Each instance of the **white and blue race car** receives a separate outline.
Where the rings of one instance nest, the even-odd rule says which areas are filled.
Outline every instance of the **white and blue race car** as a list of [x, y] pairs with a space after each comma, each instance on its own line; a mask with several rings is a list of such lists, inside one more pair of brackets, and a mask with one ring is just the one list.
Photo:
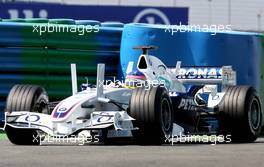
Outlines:
[[72, 85], [73, 95], [57, 103], [49, 103], [48, 96], [45, 90], [39, 86], [31, 85], [15, 85], [11, 90], [8, 96], [6, 108], [4, 129], [10, 141], [15, 144], [20, 145], [39, 145], [45, 136], [61, 137], [72, 136], [76, 136], [84, 131], [88, 132], [87, 136], [99, 135], [98, 140], [107, 143], [113, 141], [112, 139], [122, 140], [128, 138], [143, 144], [163, 144], [169, 137], [184, 134], [205, 134], [230, 135], [233, 142], [252, 142], [256, 140], [260, 133], [262, 121], [262, 114], [260, 101], [257, 92], [253, 87], [247, 86], [236, 86], [236, 74], [229, 65], [221, 68], [203, 67], [194, 67], [182, 68], [180, 62], [177, 62], [176, 67], [172, 69], [168, 68], [157, 58], [147, 54], [148, 50], [155, 48], [151, 46], [136, 47], [144, 52], [140, 56], [136, 65], [138, 70], [133, 71], [134, 62], [130, 62], [127, 69], [126, 83], [118, 82], [113, 82], [109, 83], [104, 80], [104, 64], [98, 64], [97, 75], [97, 84], [93, 86], [87, 84], [81, 92], [77, 92], [76, 66], [72, 63]]

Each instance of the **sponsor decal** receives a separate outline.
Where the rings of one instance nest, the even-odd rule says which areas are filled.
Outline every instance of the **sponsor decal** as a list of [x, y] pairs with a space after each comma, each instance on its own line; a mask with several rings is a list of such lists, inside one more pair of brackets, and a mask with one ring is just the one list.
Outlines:
[[40, 120], [40, 116], [38, 115], [30, 115], [26, 117], [25, 120], [25, 121], [30, 122], [36, 122]]
[[221, 79], [222, 77], [222, 68], [214, 68], [210, 67], [200, 68], [191, 67], [189, 68], [181, 68], [179, 72], [179, 75], [176, 76], [177, 79]]
[[193, 99], [185, 99], [183, 98], [180, 103], [178, 107], [178, 109], [181, 109], [189, 111], [193, 111], [197, 109], [197, 105], [195, 103]]
[[80, 102], [78, 102], [73, 105], [68, 109], [64, 107], [59, 108], [61, 107], [59, 106], [55, 108], [55, 112], [53, 114], [53, 118], [64, 118], [76, 105]]
[[105, 115], [100, 115], [97, 120], [98, 123], [105, 122], [106, 122], [110, 121], [112, 117], [113, 117], [115, 116], [108, 114], [110, 113], [100, 113]]

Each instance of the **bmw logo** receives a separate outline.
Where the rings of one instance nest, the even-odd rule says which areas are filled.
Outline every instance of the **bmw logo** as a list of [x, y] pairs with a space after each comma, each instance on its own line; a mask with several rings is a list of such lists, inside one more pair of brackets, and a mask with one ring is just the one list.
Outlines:
[[68, 109], [64, 107], [61, 108], [57, 111], [66, 111]]

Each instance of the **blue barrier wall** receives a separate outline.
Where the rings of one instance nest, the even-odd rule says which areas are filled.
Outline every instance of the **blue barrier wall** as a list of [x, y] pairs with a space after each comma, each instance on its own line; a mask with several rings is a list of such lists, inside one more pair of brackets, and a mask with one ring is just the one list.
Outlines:
[[168, 66], [174, 67], [176, 65], [176, 61], [182, 61], [182, 66], [215, 66], [232, 65], [237, 72], [238, 84], [245, 85], [253, 85], [258, 91], [260, 86], [259, 82], [261, 50], [261, 45], [260, 36], [254, 33], [238, 32], [219, 33], [215, 34], [211, 32], [176, 32], [172, 34], [169, 30], [167, 26], [143, 24], [134, 23], [125, 25], [122, 37], [120, 63], [121, 69], [121, 73], [124, 74], [126, 70], [129, 61], [136, 61], [141, 53], [141, 51], [131, 49], [139, 45], [154, 45], [160, 47], [156, 50], [150, 51], [150, 54], [157, 56]]

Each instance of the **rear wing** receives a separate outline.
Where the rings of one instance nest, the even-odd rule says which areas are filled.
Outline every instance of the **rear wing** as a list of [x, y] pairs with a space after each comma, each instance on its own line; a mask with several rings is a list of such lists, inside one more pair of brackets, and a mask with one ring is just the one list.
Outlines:
[[228, 85], [235, 85], [237, 84], [236, 73], [237, 72], [232, 69], [232, 66], [214, 67], [181, 67], [181, 62], [177, 62], [176, 68], [172, 69], [170, 69], [173, 75], [174, 73], [176, 78], [176, 79], [183, 83], [188, 84], [215, 84], [222, 84], [223, 86]]

